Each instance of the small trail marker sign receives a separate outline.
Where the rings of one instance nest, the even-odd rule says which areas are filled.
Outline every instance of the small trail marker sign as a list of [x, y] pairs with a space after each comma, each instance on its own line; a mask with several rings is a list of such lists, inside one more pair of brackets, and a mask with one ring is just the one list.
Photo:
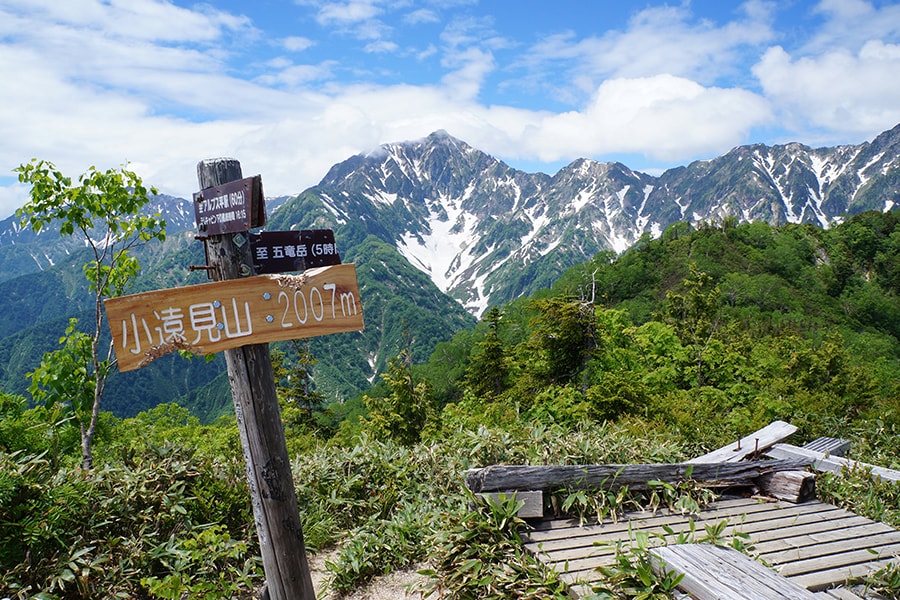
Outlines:
[[343, 264], [307, 270], [302, 275], [264, 275], [155, 291], [108, 299], [104, 302], [114, 343], [119, 371], [127, 371], [142, 367], [159, 357], [177, 350], [187, 350], [199, 354], [206, 354], [247, 345], [361, 330], [365, 327], [354, 264]]
[[251, 249], [256, 274], [279, 273], [305, 270], [309, 268], [340, 264], [341, 260], [335, 243], [333, 230], [329, 229], [318, 229], [314, 230], [266, 231], [249, 234]]
[[199, 232], [204, 235], [218, 235], [228, 233], [245, 232], [253, 228], [262, 227], [266, 221], [264, 198], [262, 190], [261, 176], [256, 176], [238, 180], [205, 189], [193, 194], [195, 218]]

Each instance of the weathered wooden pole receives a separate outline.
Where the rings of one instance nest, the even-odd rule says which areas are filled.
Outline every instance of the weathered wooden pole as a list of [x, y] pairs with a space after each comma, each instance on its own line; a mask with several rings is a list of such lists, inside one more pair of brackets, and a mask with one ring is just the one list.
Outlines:
[[[224, 351], [236, 416], [241, 438], [254, 515], [269, 595], [272, 600], [315, 600], [299, 517], [299, 513], [276, 392], [268, 344], [254, 344]], [[234, 279], [254, 274], [247, 234], [243, 233], [212, 235], [206, 240], [210, 272], [215, 281]], [[197, 166], [200, 190], [242, 179], [240, 161], [227, 158], [203, 160]]]

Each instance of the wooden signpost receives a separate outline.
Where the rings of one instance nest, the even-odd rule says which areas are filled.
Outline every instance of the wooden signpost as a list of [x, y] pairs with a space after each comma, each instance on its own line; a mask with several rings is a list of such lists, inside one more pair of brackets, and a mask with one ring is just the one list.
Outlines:
[[340, 264], [340, 257], [335, 244], [333, 231], [329, 229], [319, 229], [315, 230], [266, 231], [250, 234], [249, 236], [255, 271], [260, 274], [267, 273], [282, 273], [288, 271], [299, 271], [315, 267]]
[[212, 186], [194, 194], [194, 209], [196, 223], [201, 234], [208, 235], [218, 235], [229, 233], [245, 232], [253, 228], [262, 227], [266, 221], [265, 206], [260, 175]]
[[253, 343], [262, 343], [362, 330], [363, 318], [354, 264], [346, 264], [307, 270], [301, 275], [263, 275], [156, 291], [108, 299], [105, 304], [120, 372], [142, 367], [160, 356], [178, 350], [187, 350], [197, 354], [209, 354]]
[[[354, 264], [341, 265], [331, 233], [275, 232], [264, 237], [247, 231], [266, 222], [260, 177], [243, 179], [239, 162], [233, 159], [214, 159], [200, 162], [197, 167], [201, 191], [194, 195], [196, 222], [206, 244], [207, 269], [214, 282], [109, 299], [105, 303], [120, 371], [138, 368], [167, 353], [182, 349], [204, 354], [224, 350], [267, 585], [263, 597], [275, 600], [315, 600], [277, 397], [268, 342], [364, 329], [362, 311]], [[291, 262], [272, 262], [267, 255], [294, 253]], [[281, 246], [281, 250], [260, 250], [260, 239], [268, 239], [269, 247]], [[298, 275], [278, 274], [278, 269], [306, 271]]]

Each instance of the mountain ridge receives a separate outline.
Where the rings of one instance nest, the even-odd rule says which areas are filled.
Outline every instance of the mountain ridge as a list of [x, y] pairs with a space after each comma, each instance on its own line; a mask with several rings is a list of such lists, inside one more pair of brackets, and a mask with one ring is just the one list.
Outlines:
[[[386, 144], [333, 165], [319, 183], [291, 197], [268, 199], [268, 230], [332, 228], [343, 262], [356, 262], [367, 329], [361, 334], [342, 334], [312, 340], [312, 354], [322, 359], [316, 369], [316, 384], [334, 401], [365, 391], [400, 349], [409, 349], [415, 361], [426, 360], [436, 345], [470, 324], [488, 308], [550, 287], [565, 270], [604, 252], [614, 257], [646, 236], [657, 237], [673, 224], [764, 221], [774, 225], [805, 222], [826, 228], [860, 211], [893, 209], [900, 201], [900, 125], [863, 144], [814, 149], [801, 144], [739, 146], [718, 157], [677, 167], [655, 176], [633, 170], [621, 163], [576, 159], [552, 175], [519, 171], [441, 130], [417, 141]], [[81, 274], [67, 266], [76, 263], [77, 244], [48, 230], [38, 235], [20, 228], [13, 217], [0, 222], [0, 342], [0, 355], [12, 355], [27, 347], [29, 356], [0, 377], [9, 392], [23, 390], [23, 376], [58, 339], [60, 318], [77, 312], [90, 296], [75, 284]], [[159, 195], [152, 206], [168, 220], [169, 239], [144, 251], [140, 258], [143, 270], [135, 291], [204, 282], [204, 273], [188, 273], [188, 266], [203, 263], [202, 244], [196, 241], [191, 200]], [[214, 373], [198, 364], [185, 367], [177, 393], [189, 393], [193, 381], [206, 386]], [[135, 409], [160, 400], [151, 394], [172, 388], [153, 384], [151, 373], [141, 373], [142, 402], [123, 400]], [[218, 391], [204, 401], [213, 415], [227, 386], [220, 381]], [[157, 368], [169, 383], [181, 367], [170, 361]], [[125, 397], [137, 386], [124, 376], [112, 388]], [[33, 298], [27, 310], [14, 302], [24, 297]], [[35, 294], [55, 301], [34, 304]]]
[[762, 220], [774, 225], [805, 222], [825, 227], [863, 210], [889, 210], [900, 201], [900, 125], [877, 136], [871, 143], [814, 149], [799, 143], [770, 146], [755, 144], [735, 147], [722, 156], [671, 169], [657, 176], [635, 171], [620, 163], [577, 159], [553, 175], [519, 171], [440, 130], [418, 141], [386, 144], [333, 166], [319, 184], [303, 192], [318, 198], [340, 223], [359, 218], [371, 233], [394, 245], [411, 264], [429, 275], [439, 288], [478, 316], [490, 305], [500, 304], [559, 275], [562, 270], [605, 250], [620, 253], [646, 234], [657, 236], [674, 222], [719, 222], [732, 216], [740, 222]]

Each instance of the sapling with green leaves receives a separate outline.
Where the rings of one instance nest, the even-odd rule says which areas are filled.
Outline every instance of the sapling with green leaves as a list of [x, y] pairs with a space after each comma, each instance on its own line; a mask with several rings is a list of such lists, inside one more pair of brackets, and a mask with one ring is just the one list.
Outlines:
[[75, 183], [48, 161], [34, 159], [16, 169], [20, 183], [31, 184], [30, 199], [16, 213], [22, 226], [37, 232], [57, 225], [61, 236], [77, 236], [91, 252], [91, 258], [82, 267], [93, 297], [93, 324], [86, 332], [77, 329], [77, 320], [71, 319], [59, 349], [45, 354], [39, 366], [29, 374], [31, 381], [30, 391], [36, 400], [50, 406], [58, 404], [69, 407], [80, 428], [83, 469], [93, 468], [92, 441], [97, 426], [105, 384], [114, 363], [113, 342], [101, 349], [103, 299], [122, 295], [139, 273], [140, 265], [132, 251], [152, 240], [165, 240], [167, 224], [157, 215], [149, 216], [142, 213], [157, 189], [145, 187], [140, 177], [125, 167], [103, 171], [90, 167]]

